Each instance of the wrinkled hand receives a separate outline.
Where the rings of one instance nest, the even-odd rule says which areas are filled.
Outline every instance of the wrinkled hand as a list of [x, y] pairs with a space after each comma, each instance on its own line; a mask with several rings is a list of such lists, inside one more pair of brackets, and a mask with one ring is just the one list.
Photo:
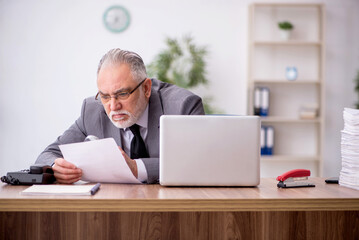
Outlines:
[[118, 147], [127, 163], [130, 169], [135, 177], [138, 178], [138, 170], [136, 161], [130, 158], [124, 151], [121, 147]]
[[70, 184], [80, 180], [82, 175], [82, 170], [71, 163], [62, 158], [57, 158], [54, 163], [52, 167], [53, 171], [54, 171], [54, 175], [58, 183], [63, 183]]

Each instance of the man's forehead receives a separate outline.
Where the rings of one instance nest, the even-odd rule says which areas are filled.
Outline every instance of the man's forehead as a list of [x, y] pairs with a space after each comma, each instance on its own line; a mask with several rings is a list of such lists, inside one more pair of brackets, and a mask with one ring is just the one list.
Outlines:
[[106, 64], [102, 66], [98, 74], [98, 80], [101, 79], [103, 79], [105, 77], [115, 77], [119, 76], [127, 78], [130, 77], [132, 77], [132, 74], [130, 66], [127, 64]]
[[120, 89], [124, 89], [128, 88], [134, 84], [135, 82], [129, 67], [127, 65], [121, 64], [123, 65], [116, 65], [104, 66], [100, 71], [98, 75], [97, 82], [98, 87], [100, 91], [116, 91]]

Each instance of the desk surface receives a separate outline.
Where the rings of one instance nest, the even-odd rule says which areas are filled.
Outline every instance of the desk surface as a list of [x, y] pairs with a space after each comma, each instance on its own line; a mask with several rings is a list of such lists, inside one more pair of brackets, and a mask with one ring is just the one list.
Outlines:
[[47, 211], [78, 212], [90, 211], [97, 212], [160, 212], [181, 211], [185, 212], [200, 211], [221, 211], [225, 212], [231, 211], [327, 211], [342, 210], [346, 211], [359, 210], [359, 191], [351, 189], [335, 184], [326, 184], [323, 178], [310, 178], [310, 182], [317, 184], [315, 188], [303, 188], [281, 189], [276, 187], [277, 180], [269, 179], [262, 179], [258, 187], [163, 187], [159, 185], [103, 184], [97, 194], [93, 196], [34, 196], [22, 195], [21, 191], [27, 188], [27, 186], [13, 186], [4, 184], [0, 184], [0, 212], [18, 211], [41, 212]]

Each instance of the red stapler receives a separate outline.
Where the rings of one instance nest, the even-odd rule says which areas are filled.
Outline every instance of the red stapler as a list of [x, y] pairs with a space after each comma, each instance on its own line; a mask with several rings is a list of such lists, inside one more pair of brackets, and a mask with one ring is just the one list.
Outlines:
[[277, 187], [282, 188], [287, 188], [306, 187], [314, 187], [316, 186], [312, 183], [306, 182], [301, 180], [307, 180], [310, 175], [310, 170], [302, 169], [295, 169], [287, 172], [281, 175], [276, 178], [279, 182], [278, 181]]

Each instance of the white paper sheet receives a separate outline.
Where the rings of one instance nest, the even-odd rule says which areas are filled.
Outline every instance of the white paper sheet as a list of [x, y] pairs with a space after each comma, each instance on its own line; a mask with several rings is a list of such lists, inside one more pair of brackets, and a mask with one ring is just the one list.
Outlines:
[[34, 185], [30, 187], [29, 187], [23, 191], [22, 192], [23, 195], [91, 195], [91, 189], [96, 185], [61, 185], [53, 184], [51, 185]]
[[65, 159], [83, 170], [82, 180], [92, 182], [130, 183], [140, 183], [140, 181], [135, 178], [127, 164], [113, 138], [106, 138], [106, 139], [61, 145], [59, 147]]
[[340, 172], [339, 184], [343, 186], [353, 188], [359, 190], [359, 110], [355, 109], [345, 108], [343, 113], [344, 121], [344, 130], [341, 131], [341, 146], [342, 164], [342, 168]]

